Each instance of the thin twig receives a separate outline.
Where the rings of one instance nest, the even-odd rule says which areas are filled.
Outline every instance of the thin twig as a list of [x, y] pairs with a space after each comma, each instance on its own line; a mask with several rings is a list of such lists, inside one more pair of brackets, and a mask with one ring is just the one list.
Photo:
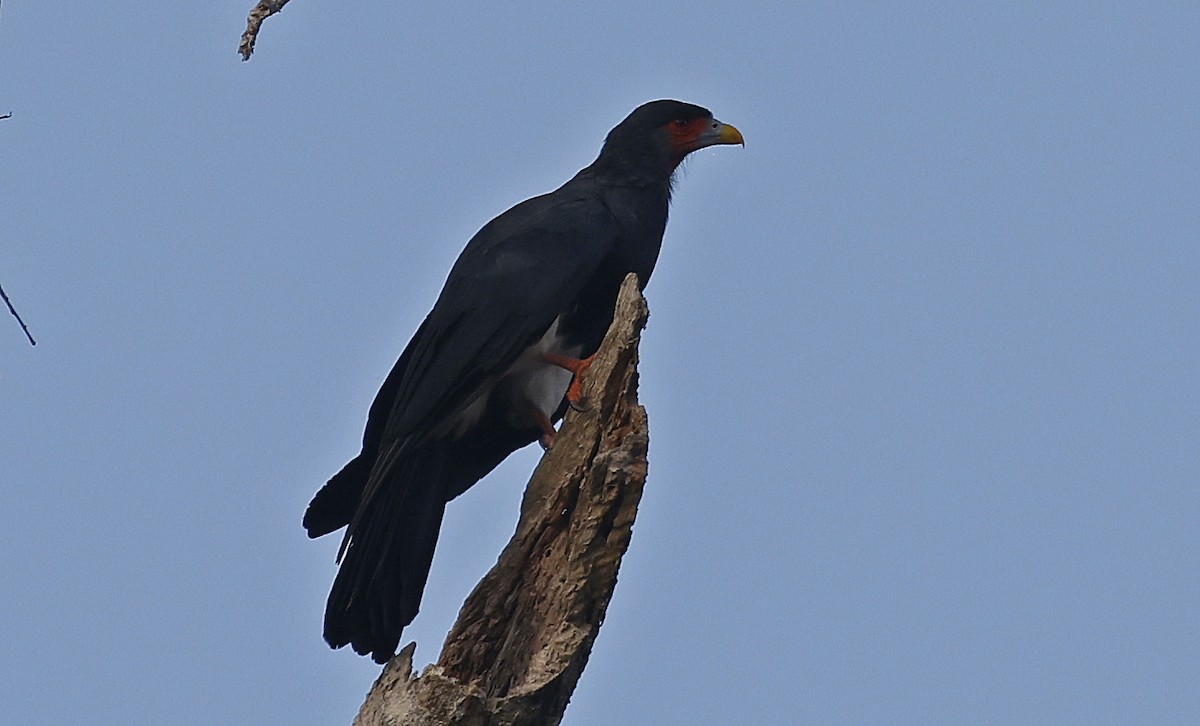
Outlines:
[[1, 286], [0, 287], [0, 297], [2, 297], [10, 312], [17, 320], [32, 346], [36, 346], [36, 342], [30, 333], [24, 321], [17, 312]]
[[283, 7], [290, 0], [259, 0], [255, 7], [249, 12], [246, 29], [241, 38], [239, 49], [243, 61], [247, 61], [252, 55], [261, 25], [266, 18], [281, 11]]
[[10, 111], [9, 113], [2, 115], [0, 115], [0, 120], [7, 119], [12, 117], [12, 113]]

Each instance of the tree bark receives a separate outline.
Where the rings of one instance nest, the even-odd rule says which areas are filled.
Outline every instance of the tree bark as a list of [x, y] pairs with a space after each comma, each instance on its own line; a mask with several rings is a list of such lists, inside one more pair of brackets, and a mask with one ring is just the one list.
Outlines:
[[637, 402], [637, 346], [649, 312], [631, 274], [621, 288], [613, 323], [584, 379], [585, 411], [570, 411], [553, 445], [537, 467], [525, 492], [517, 530], [496, 564], [466, 600], [437, 661], [417, 677], [411, 669], [415, 643], [410, 643], [388, 663], [371, 690], [354, 723], [358, 726], [414, 726], [420, 724], [455, 724], [475, 726], [534, 726], [558, 724], [590, 654], [615, 586], [618, 568], [628, 546], [647, 471], [648, 432], [645, 411]]
[[244, 61], [248, 61], [253, 53], [261, 26], [265, 19], [281, 11], [290, 0], [259, 0], [249, 13], [247, 20], [247, 26], [241, 38], [238, 51]]

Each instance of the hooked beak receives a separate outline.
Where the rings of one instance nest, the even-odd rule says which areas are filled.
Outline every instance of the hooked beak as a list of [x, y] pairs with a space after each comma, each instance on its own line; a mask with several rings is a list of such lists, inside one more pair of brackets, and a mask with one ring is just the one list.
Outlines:
[[744, 146], [744, 138], [738, 129], [732, 125], [723, 123], [713, 118], [708, 127], [695, 139], [695, 149], [716, 145], [729, 145], [738, 144]]

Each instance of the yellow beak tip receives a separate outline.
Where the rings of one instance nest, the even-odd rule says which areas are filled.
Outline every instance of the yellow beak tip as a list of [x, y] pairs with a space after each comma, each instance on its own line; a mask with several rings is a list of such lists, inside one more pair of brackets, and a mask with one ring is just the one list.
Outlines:
[[738, 144], [744, 146], [744, 139], [740, 131], [732, 125], [728, 124], [723, 124], [720, 137], [721, 144]]

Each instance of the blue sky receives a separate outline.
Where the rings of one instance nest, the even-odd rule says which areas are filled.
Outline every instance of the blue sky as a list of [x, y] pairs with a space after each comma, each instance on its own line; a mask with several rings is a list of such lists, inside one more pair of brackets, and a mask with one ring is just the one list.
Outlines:
[[[565, 724], [892, 723], [1192, 723], [1200, 713], [1200, 454], [1200, 100], [1200, 7], [1190, 3], [933, 3], [909, 10], [883, 4], [645, 3], [370, 4], [297, 0], [266, 23], [255, 57], [243, 65], [234, 51], [251, 1], [186, 4], [152, 12], [145, 4], [6, 1], [0, 14], [0, 134], [0, 279], [40, 343], [29, 348], [15, 322], [0, 315], [0, 583], [0, 719], [8, 723], [184, 724], [349, 723], [378, 670], [366, 659], [326, 649], [319, 632], [337, 541], [306, 541], [299, 520], [310, 495], [355, 452], [373, 392], [430, 305], [461, 246], [485, 221], [520, 200], [555, 187], [592, 160], [606, 131], [641, 101], [668, 96], [705, 105], [744, 132], [747, 147], [703, 150], [685, 165], [649, 298], [652, 315], [642, 348], [642, 397], [651, 418], [650, 480], [610, 612]], [[432, 661], [459, 605], [510, 535], [536, 448], [520, 452], [449, 508], [422, 613], [409, 631], [420, 663]]]

